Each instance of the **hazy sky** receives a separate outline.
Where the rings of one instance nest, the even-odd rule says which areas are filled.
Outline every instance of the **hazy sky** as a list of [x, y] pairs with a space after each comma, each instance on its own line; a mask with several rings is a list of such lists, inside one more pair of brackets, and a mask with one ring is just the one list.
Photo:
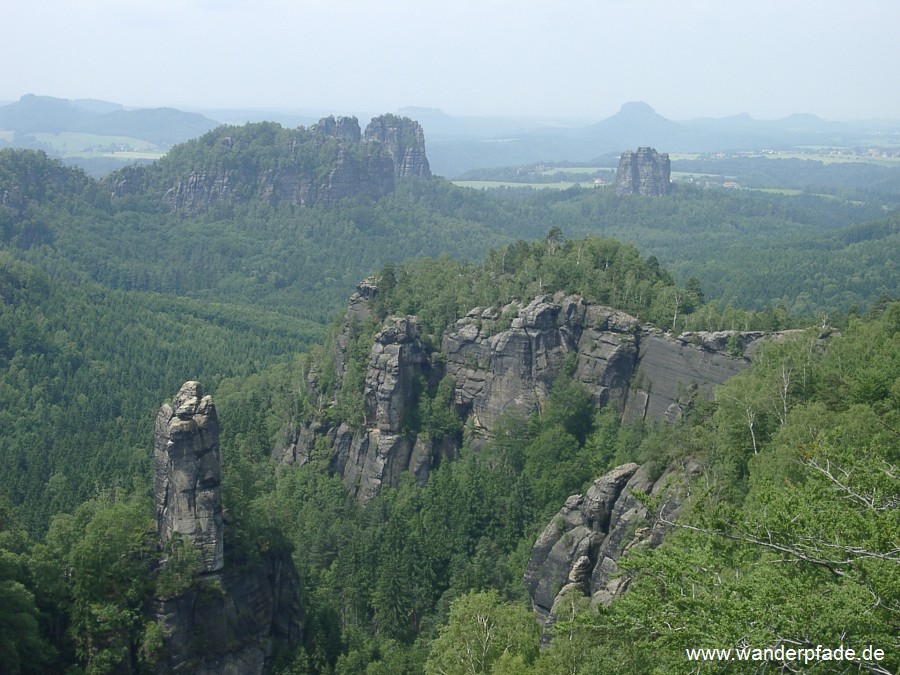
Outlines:
[[616, 112], [624, 101], [645, 101], [671, 120], [747, 113], [764, 120], [804, 111], [834, 120], [867, 117], [900, 118], [900, 2], [893, 0], [437, 0], [0, 0], [0, 100], [12, 101], [27, 93], [73, 98], [97, 98], [135, 106], [199, 106], [328, 110], [337, 114], [390, 111], [406, 106], [435, 107], [456, 115], [568, 116], [599, 120]]

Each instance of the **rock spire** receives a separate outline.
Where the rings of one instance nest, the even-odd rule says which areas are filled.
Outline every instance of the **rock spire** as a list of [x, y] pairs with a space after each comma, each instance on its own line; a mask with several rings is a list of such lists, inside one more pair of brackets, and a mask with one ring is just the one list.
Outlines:
[[636, 194], [644, 196], [660, 196], [670, 193], [672, 189], [670, 178], [670, 160], [668, 154], [659, 154], [655, 149], [648, 147], [640, 147], [636, 152], [626, 151], [621, 156], [616, 176], [616, 194], [621, 195]]
[[210, 396], [204, 396], [200, 382], [190, 381], [182, 384], [171, 405], [163, 404], [157, 417], [155, 433], [155, 481], [154, 494], [159, 542], [163, 547], [177, 531], [201, 551], [201, 572], [217, 572], [224, 566], [224, 550], [223, 521], [220, 488], [220, 472], [219, 425], [215, 406]]

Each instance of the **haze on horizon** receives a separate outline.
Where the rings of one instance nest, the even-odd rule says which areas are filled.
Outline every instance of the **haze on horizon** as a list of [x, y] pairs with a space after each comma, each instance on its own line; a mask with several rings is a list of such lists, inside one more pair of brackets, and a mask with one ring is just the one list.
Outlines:
[[0, 82], [0, 101], [13, 101], [28, 93], [69, 98], [96, 98], [135, 107], [236, 108], [331, 111], [338, 114], [393, 111], [409, 106], [438, 108], [451, 115], [562, 117], [601, 120], [616, 112], [625, 101], [646, 101], [665, 117], [677, 120], [747, 113], [760, 120], [808, 112], [832, 120], [876, 118], [900, 119], [900, 95], [894, 70], [900, 59], [896, 28], [900, 23], [900, 4], [894, 0], [755, 0], [565, 0], [553, 3], [528, 0], [461, 0], [432, 4], [401, 0], [143, 0], [0, 0], [0, 57], [5, 66]]

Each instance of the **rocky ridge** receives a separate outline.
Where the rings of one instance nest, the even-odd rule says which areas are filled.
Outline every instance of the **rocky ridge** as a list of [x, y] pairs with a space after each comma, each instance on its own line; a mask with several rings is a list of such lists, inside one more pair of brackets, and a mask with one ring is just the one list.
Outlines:
[[[379, 198], [393, 191], [397, 179], [407, 176], [429, 177], [431, 173], [425, 151], [424, 131], [416, 121], [384, 114], [371, 120], [363, 136], [356, 117], [326, 117], [310, 127], [287, 130], [274, 123], [249, 124], [242, 127], [221, 127], [196, 140], [175, 148], [155, 165], [123, 169], [110, 175], [105, 181], [115, 198], [156, 190], [169, 210], [191, 214], [203, 212], [217, 205], [242, 203], [257, 198], [272, 203], [286, 203], [303, 207], [332, 203], [356, 196]], [[180, 169], [179, 155], [193, 153], [188, 168]]]
[[280, 552], [263, 553], [261, 563], [242, 566], [229, 565], [224, 545], [224, 524], [220, 488], [219, 424], [213, 399], [204, 393], [199, 382], [184, 382], [170, 405], [164, 403], [157, 418], [154, 457], [156, 473], [154, 492], [159, 543], [162, 550], [176, 536], [199, 551], [199, 570], [190, 588], [174, 597], [157, 598], [151, 611], [161, 629], [167, 653], [157, 664], [157, 672], [225, 673], [239, 675], [266, 672], [277, 644], [297, 644], [302, 637], [303, 612], [299, 602], [300, 580], [289, 554]]
[[672, 189], [670, 174], [670, 160], [668, 154], [659, 154], [655, 149], [648, 147], [640, 147], [636, 152], [626, 151], [621, 155], [616, 175], [615, 188], [618, 196], [633, 194], [645, 196], [660, 196], [670, 193]]
[[[567, 359], [574, 359], [574, 378], [589, 390], [597, 407], [611, 406], [627, 421], [643, 419], [678, 420], [698, 397], [710, 398], [713, 389], [749, 365], [751, 355], [770, 335], [738, 332], [667, 334], [621, 311], [588, 302], [578, 295], [542, 295], [523, 305], [513, 303], [505, 307], [475, 308], [444, 332], [439, 352], [424, 345], [416, 316], [389, 317], [374, 338], [365, 367], [363, 391], [364, 421], [355, 428], [346, 422], [335, 426], [324, 417], [294, 427], [272, 453], [277, 460], [298, 466], [308, 463], [319, 438], [331, 449], [330, 469], [343, 478], [348, 490], [364, 501], [378, 493], [383, 485], [396, 485], [403, 473], [412, 473], [421, 484], [426, 481], [432, 467], [458, 454], [462, 438], [452, 436], [435, 438], [407, 431], [403, 422], [416, 410], [421, 382], [433, 387], [445, 377], [452, 377], [456, 410], [478, 438], [488, 438], [502, 414], [513, 410], [527, 416], [542, 406]], [[352, 297], [335, 348], [334, 361], [339, 383], [343, 382], [347, 360], [347, 348], [355, 327], [368, 318], [378, 289], [368, 279]], [[310, 394], [317, 392], [315, 372], [310, 375]]]

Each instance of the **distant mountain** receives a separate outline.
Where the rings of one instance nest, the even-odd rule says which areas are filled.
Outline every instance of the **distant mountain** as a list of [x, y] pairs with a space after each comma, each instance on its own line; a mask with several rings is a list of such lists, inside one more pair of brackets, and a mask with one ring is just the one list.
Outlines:
[[253, 123], [242, 126], [222, 126], [196, 139], [178, 145], [152, 165], [126, 168], [109, 174], [105, 180], [111, 192], [121, 198], [152, 194], [172, 210], [184, 213], [200, 213], [222, 204], [242, 204], [254, 199], [306, 207], [318, 204], [331, 204], [358, 195], [376, 199], [394, 191], [396, 179], [411, 176], [427, 177], [431, 175], [425, 151], [424, 135], [421, 126], [415, 121], [393, 115], [385, 115], [373, 118], [363, 133], [355, 117], [326, 117], [310, 127], [288, 130], [272, 122]]
[[651, 106], [642, 102], [630, 102], [623, 105], [616, 114], [583, 130], [583, 135], [598, 144], [603, 144], [610, 149], [619, 148], [623, 150], [643, 146], [668, 146], [696, 142], [695, 135], [691, 130], [658, 114]]
[[155, 108], [157, 109], [120, 110], [92, 118], [86, 122], [80, 130], [95, 134], [126, 136], [149, 141], [161, 147], [168, 147], [197, 137], [218, 126], [218, 123], [198, 113], [189, 113], [171, 108]]
[[39, 132], [47, 132], [58, 133], [64, 131], [75, 130], [90, 119], [91, 113], [79, 107], [69, 100], [29, 94], [21, 97], [19, 101], [0, 108], [0, 129], [13, 131], [18, 134], [27, 134]]
[[[429, 141], [429, 155], [434, 172], [452, 177], [474, 168], [485, 168], [548, 161], [591, 161], [602, 155], [616, 154], [642, 146], [654, 146], [663, 151], [691, 148], [701, 141], [693, 130], [660, 116], [647, 103], [631, 102], [622, 106], [619, 112], [596, 124], [577, 127], [535, 127], [495, 138], [442, 138], [435, 142]], [[427, 120], [423, 125], [428, 133]]]
[[23, 136], [44, 132], [54, 133], [77, 132], [114, 136], [126, 136], [150, 142], [155, 145], [165, 147], [194, 138], [218, 126], [217, 122], [197, 113], [189, 113], [169, 108], [126, 110], [119, 104], [93, 100], [72, 100], [29, 94], [24, 96], [17, 102], [0, 107], [0, 129], [11, 131]]
[[[647, 102], [626, 102], [617, 113], [595, 124], [523, 117], [452, 116], [437, 108], [413, 107], [400, 108], [399, 115], [420, 121], [427, 139], [431, 169], [437, 175], [457, 177], [470, 170], [564, 161], [591, 163], [600, 166], [614, 166], [621, 152], [644, 146], [654, 147], [661, 152], [680, 153], [775, 149], [788, 149], [803, 145], [847, 146], [872, 143], [875, 137], [895, 139], [900, 130], [900, 120], [876, 120], [845, 122], [828, 121], [811, 114], [796, 114], [777, 120], [758, 120], [745, 113], [721, 118], [702, 118], [677, 122], [660, 115]], [[276, 122], [287, 128], [310, 127], [322, 117], [309, 110], [224, 109], [187, 112], [170, 108], [126, 110], [121, 104], [91, 99], [65, 99], [27, 94], [16, 102], [0, 106], [0, 131], [11, 131], [15, 137], [0, 137], [0, 145], [41, 149], [81, 166], [98, 177], [123, 164], [142, 160], [139, 153], [162, 154], [172, 146], [198, 137], [223, 123], [239, 125], [251, 122]], [[75, 149], [60, 142], [33, 136], [41, 132], [60, 133], [65, 131], [134, 138], [152, 144], [155, 148], [133, 147], [133, 154], [114, 157], [108, 149], [96, 150], [93, 157], [85, 148]]]

